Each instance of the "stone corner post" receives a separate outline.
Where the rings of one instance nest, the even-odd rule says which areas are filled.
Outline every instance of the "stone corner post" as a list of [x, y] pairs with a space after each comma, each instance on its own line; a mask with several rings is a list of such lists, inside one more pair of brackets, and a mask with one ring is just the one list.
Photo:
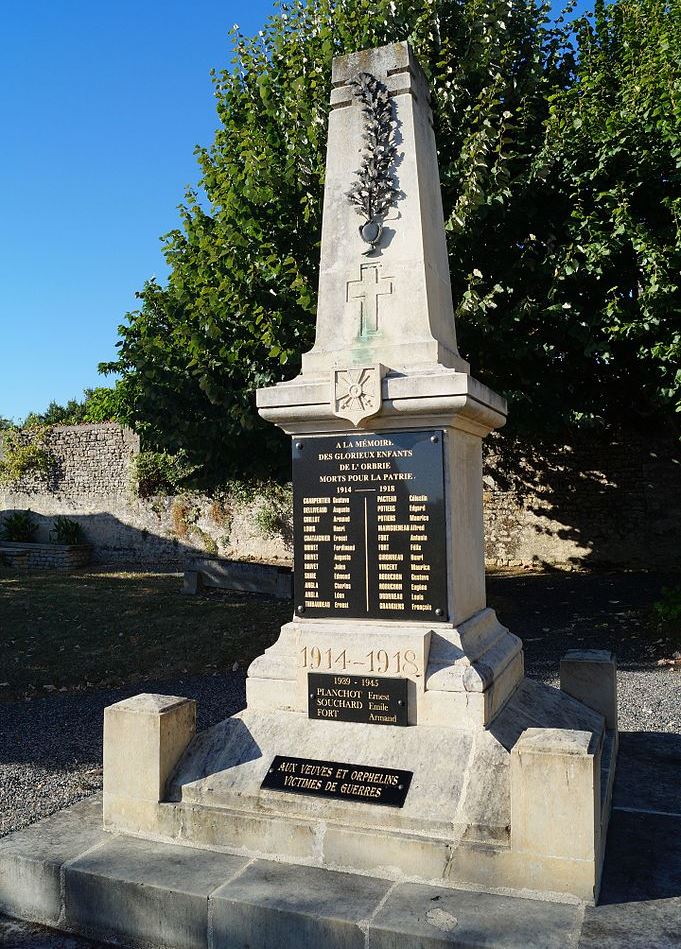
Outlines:
[[150, 694], [141, 694], [107, 707], [104, 714], [104, 789], [103, 808], [105, 829], [112, 830], [140, 831], [153, 819], [158, 805], [163, 799], [167, 780], [196, 732], [196, 701], [181, 697]]
[[601, 806], [600, 779], [602, 743], [592, 732], [550, 728], [527, 728], [511, 751], [511, 843], [514, 860], [528, 888], [544, 891], [569, 892], [590, 903], [595, 900], [599, 883], [601, 850]]
[[604, 650], [568, 650], [560, 664], [560, 690], [603, 716], [608, 730], [616, 731], [618, 722], [617, 715], [617, 670], [616, 657], [612, 652]]

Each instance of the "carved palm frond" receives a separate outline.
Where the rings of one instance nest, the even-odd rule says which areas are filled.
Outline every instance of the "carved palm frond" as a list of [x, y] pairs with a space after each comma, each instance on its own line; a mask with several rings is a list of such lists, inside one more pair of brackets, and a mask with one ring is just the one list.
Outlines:
[[354, 93], [361, 103], [364, 120], [363, 147], [360, 166], [355, 173], [355, 180], [346, 196], [359, 214], [369, 221], [383, 217], [395, 202], [399, 193], [393, 182], [391, 167], [396, 157], [394, 105], [385, 86], [371, 74], [362, 72], [349, 83], [354, 87]]

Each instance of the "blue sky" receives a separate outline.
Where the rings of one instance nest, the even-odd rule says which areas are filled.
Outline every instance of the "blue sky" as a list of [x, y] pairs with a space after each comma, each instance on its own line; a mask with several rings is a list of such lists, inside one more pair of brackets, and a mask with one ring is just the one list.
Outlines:
[[85, 0], [4, 0], [0, 14], [0, 102], [2, 207], [0, 213], [0, 417], [19, 419], [31, 411], [43, 411], [52, 399], [62, 403], [81, 394], [84, 387], [107, 383], [97, 372], [97, 363], [115, 357], [116, 329], [127, 311], [136, 307], [135, 293], [152, 274], [164, 279], [166, 272], [159, 237], [178, 224], [177, 208], [187, 184], [195, 184], [199, 173], [193, 151], [195, 144], [209, 145], [217, 124], [209, 71], [229, 63], [228, 30], [236, 21], [245, 33], [256, 32], [272, 9], [272, 0], [252, 0], [247, 4], [225, 0], [121, 0], [108, 4]]
[[228, 65], [228, 30], [236, 21], [248, 34], [257, 30], [273, 7], [269, 0], [250, 0], [249, 4], [219, 0], [116, 0], [115, 4], [83, 0], [4, 0], [0, 14], [0, 180], [3, 184], [0, 217], [0, 416], [19, 419], [32, 410], [43, 411], [52, 398], [62, 402], [81, 394], [83, 387], [107, 383], [97, 372], [97, 362], [115, 357], [116, 329], [126, 311], [136, 307], [134, 294], [150, 275], [166, 275], [159, 237], [178, 223], [177, 207], [187, 186], [198, 178], [194, 145], [210, 143], [217, 123], [209, 71]]

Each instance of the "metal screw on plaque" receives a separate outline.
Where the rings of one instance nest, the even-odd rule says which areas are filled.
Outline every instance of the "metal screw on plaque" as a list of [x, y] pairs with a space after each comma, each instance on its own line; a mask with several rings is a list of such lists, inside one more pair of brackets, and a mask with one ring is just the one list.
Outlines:
[[430, 441], [434, 444], [438, 443], [439, 439], [440, 438], [436, 435], [432, 435]]
[[435, 610], [435, 614], [438, 616], [442, 616], [443, 614], [443, 610], [440, 608], [436, 608]]
[[297, 608], [297, 612], [298, 614], [302, 614], [304, 612], [305, 608], [303, 605], [299, 605]]
[[400, 699], [397, 704], [399, 705], [397, 706], [402, 706], [404, 705], [404, 701]]
[[309, 693], [309, 698], [312, 699], [314, 698], [314, 693]]
[[404, 785], [403, 784], [399, 784], [398, 786], [398, 790], [400, 790], [400, 791], [404, 789]]
[[301, 450], [303, 449], [303, 443], [301, 442], [297, 442], [296, 445], [296, 449]]
[[270, 768], [268, 773], [272, 774], [275, 773], [275, 769], [274, 768]]

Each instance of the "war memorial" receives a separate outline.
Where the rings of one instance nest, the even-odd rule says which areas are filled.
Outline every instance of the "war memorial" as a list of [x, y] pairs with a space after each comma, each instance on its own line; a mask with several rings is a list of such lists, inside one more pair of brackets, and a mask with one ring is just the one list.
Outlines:
[[[257, 392], [259, 413], [291, 436], [294, 495], [295, 583], [292, 619], [248, 671], [246, 709], [197, 735], [195, 702], [180, 697], [144, 694], [109, 707], [105, 713], [103, 817], [96, 801], [76, 807], [0, 890], [1, 911], [85, 934], [110, 935], [137, 945], [387, 947], [456, 944], [451, 920], [435, 901], [443, 888], [460, 889], [482, 902], [489, 893], [525, 897], [534, 915], [545, 907], [597, 902], [617, 752], [616, 669], [610, 652], [570, 652], [562, 662], [559, 690], [524, 678], [522, 630], [510, 631], [485, 603], [481, 449], [483, 438], [506, 422], [506, 401], [475, 379], [457, 348], [436, 152], [427, 82], [408, 44], [401, 43], [336, 58], [333, 65], [316, 338], [297, 378]], [[429, 919], [442, 941], [419, 941], [415, 920]]]

